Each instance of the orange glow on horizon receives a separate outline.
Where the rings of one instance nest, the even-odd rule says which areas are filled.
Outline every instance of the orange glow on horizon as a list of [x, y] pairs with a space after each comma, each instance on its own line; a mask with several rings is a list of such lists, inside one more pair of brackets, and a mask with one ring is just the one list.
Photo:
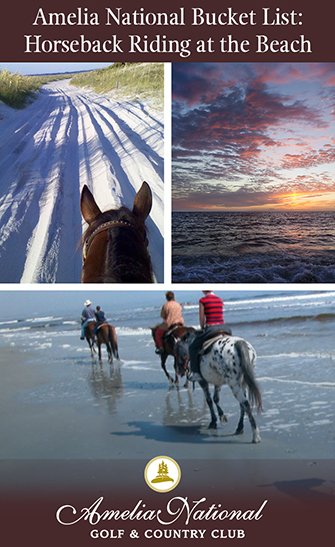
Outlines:
[[324, 192], [316, 190], [312, 192], [297, 192], [269, 194], [268, 199], [264, 199], [259, 205], [255, 204], [249, 205], [244, 203], [227, 205], [224, 204], [224, 199], [221, 205], [219, 201], [214, 205], [207, 203], [205, 199], [201, 204], [196, 200], [176, 200], [174, 210], [177, 211], [211, 211], [215, 212], [234, 211], [269, 211], [273, 210], [286, 211], [294, 210], [299, 211], [331, 211], [335, 210], [335, 191]]
[[335, 208], [335, 192], [325, 192], [316, 191], [312, 192], [294, 192], [286, 194], [278, 194], [279, 203], [274, 209], [283, 209], [288, 210], [292, 209], [299, 210], [331, 210]]

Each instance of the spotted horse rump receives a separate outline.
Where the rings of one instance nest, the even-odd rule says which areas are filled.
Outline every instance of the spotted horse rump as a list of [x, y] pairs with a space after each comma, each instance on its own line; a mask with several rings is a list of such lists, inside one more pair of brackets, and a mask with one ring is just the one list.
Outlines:
[[[211, 421], [208, 428], [217, 428], [217, 418], [214, 407], [215, 404], [221, 423], [227, 421], [222, 409], [219, 404], [221, 386], [227, 383], [240, 406], [240, 418], [235, 432], [236, 436], [244, 432], [244, 418], [247, 413], [252, 431], [252, 443], [259, 443], [261, 439], [258, 426], [253, 415], [252, 407], [255, 406], [259, 412], [262, 408], [262, 399], [260, 389], [254, 375], [254, 370], [256, 358], [256, 351], [249, 342], [237, 336], [221, 335], [209, 348], [205, 349], [200, 358], [200, 368], [202, 379], [199, 383], [204, 392], [211, 415]], [[177, 365], [182, 363], [186, 351], [195, 337], [191, 335], [179, 343], [177, 354]], [[212, 396], [209, 389], [210, 384], [214, 384], [214, 395]]]

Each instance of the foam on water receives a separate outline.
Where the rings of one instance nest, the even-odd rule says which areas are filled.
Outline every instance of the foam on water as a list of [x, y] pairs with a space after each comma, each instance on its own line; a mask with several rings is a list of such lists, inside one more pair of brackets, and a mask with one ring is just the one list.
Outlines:
[[296, 211], [288, 212], [277, 211], [260, 213], [173, 213], [173, 282], [206, 282], [209, 278], [212, 283], [289, 283], [316, 283], [320, 282], [329, 283], [335, 281], [334, 239], [334, 212], [320, 212], [313, 214]]
[[287, 384], [296, 385], [300, 385], [316, 387], [321, 388], [335, 388], [335, 382], [327, 382], [329, 381], [321, 382], [313, 382], [305, 380], [301, 380], [289, 379], [270, 377], [263, 376], [259, 378], [258, 377], [259, 382], [271, 382]]

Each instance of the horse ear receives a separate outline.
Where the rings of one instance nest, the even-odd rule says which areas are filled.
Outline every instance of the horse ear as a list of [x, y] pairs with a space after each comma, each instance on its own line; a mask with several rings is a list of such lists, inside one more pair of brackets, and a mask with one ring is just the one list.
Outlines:
[[81, 194], [81, 198], [80, 203], [82, 215], [86, 222], [90, 225], [101, 213], [101, 212], [95, 201], [93, 196], [91, 192], [86, 185], [84, 185]]
[[138, 217], [144, 222], [151, 210], [152, 204], [152, 194], [151, 190], [149, 186], [146, 182], [143, 182], [141, 187], [135, 196], [133, 208], [133, 213]]

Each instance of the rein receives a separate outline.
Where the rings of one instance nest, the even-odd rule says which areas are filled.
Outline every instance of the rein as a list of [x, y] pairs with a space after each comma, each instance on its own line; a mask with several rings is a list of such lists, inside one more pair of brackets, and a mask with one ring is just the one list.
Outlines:
[[101, 225], [97, 227], [87, 239], [85, 239], [83, 246], [83, 259], [85, 260], [87, 256], [89, 248], [96, 235], [99, 233], [107, 230], [114, 227], [127, 227], [134, 228], [134, 227], [131, 223], [127, 221], [117, 220], [113, 220], [101, 224]]

